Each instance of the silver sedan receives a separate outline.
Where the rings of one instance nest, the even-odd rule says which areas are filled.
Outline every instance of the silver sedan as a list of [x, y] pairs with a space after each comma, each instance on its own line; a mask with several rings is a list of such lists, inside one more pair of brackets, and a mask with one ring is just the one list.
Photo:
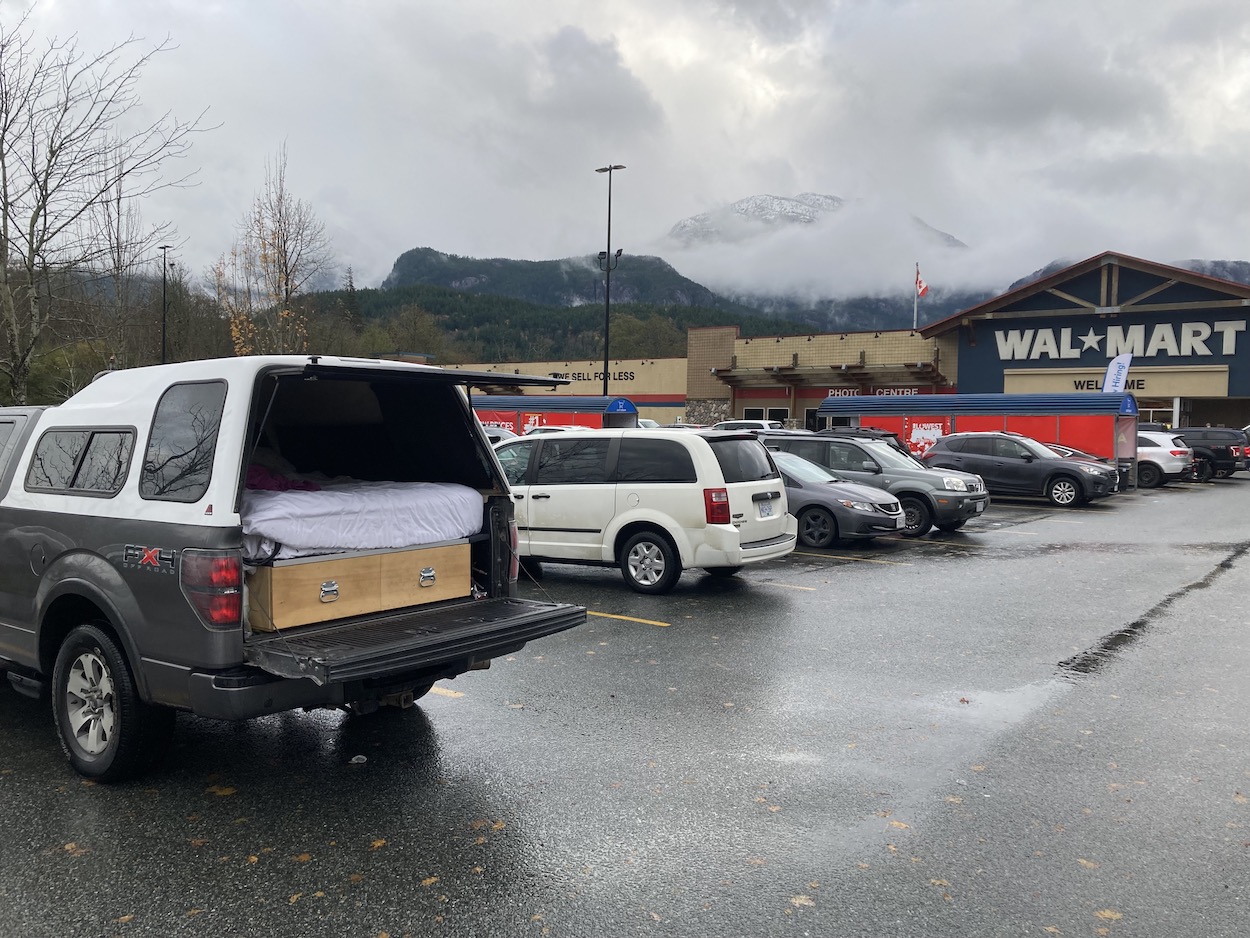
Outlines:
[[844, 480], [831, 470], [791, 453], [769, 450], [771, 455], [784, 480], [790, 512], [798, 519], [798, 538], [805, 547], [822, 548], [834, 546], [841, 540], [864, 540], [901, 531], [905, 525], [904, 515], [898, 500], [883, 489]]

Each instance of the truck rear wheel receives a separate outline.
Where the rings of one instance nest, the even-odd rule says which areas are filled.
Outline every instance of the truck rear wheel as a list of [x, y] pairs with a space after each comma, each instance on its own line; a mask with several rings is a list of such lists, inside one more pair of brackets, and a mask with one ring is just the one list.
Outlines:
[[128, 663], [113, 637], [97, 624], [83, 624], [71, 630], [60, 648], [53, 671], [52, 700], [54, 718], [63, 748], [73, 768], [82, 776], [106, 783], [124, 780], [147, 768], [162, 749], [162, 744], [173, 731], [175, 711], [146, 704], [140, 699]]

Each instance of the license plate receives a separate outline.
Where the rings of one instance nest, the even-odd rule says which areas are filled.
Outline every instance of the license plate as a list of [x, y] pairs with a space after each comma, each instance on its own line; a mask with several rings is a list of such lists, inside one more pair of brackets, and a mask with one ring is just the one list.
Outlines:
[[759, 502], [759, 514], [760, 518], [768, 518], [773, 516], [773, 506], [771, 500], [766, 500]]
[[983, 511], [985, 507], [985, 502], [979, 502], [975, 504], [975, 512], [979, 513]]

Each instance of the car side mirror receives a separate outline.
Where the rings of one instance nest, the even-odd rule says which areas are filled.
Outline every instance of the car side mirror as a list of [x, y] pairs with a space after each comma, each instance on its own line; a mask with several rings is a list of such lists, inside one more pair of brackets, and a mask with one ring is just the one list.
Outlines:
[[873, 473], [880, 473], [880, 467], [873, 461], [869, 460], [865, 460], [861, 465], [862, 471]]
[[1026, 463], [1030, 463], [1034, 461], [1036, 457], [1030, 453], [1026, 453], [1021, 457]]

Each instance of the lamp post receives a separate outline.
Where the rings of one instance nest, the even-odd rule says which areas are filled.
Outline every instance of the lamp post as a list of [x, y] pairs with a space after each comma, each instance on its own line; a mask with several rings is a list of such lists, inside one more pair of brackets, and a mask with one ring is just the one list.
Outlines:
[[168, 266], [167, 257], [167, 252], [171, 245], [163, 244], [158, 248], [162, 253], [162, 303], [161, 326], [161, 355], [160, 360], [161, 364], [165, 364], [167, 360], [167, 334], [166, 330], [167, 314], [167, 279], [166, 274]]
[[607, 246], [607, 250], [598, 254], [600, 268], [605, 274], [605, 310], [604, 345], [603, 396], [608, 397], [609, 373], [610, 294], [610, 273], [616, 267], [623, 250], [618, 248], [614, 256], [611, 247], [611, 203], [612, 175], [614, 171], [626, 169], [624, 165], [615, 164], [595, 169], [596, 173], [608, 173]]

